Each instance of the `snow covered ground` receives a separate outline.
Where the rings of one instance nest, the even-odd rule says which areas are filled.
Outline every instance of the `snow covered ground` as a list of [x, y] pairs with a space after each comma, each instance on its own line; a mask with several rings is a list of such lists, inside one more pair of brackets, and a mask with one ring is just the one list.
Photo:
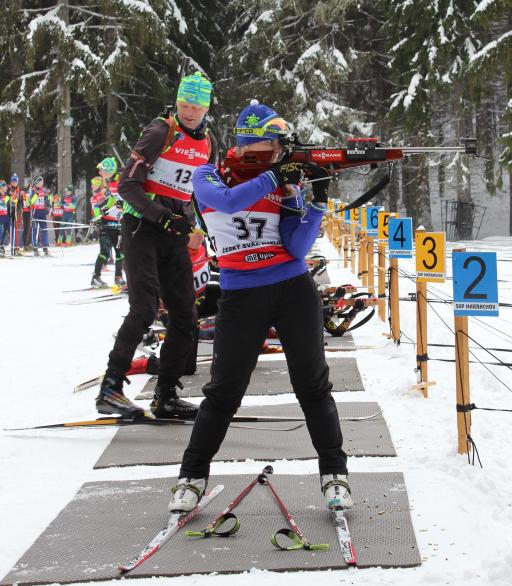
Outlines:
[[[409, 387], [415, 382], [415, 346], [405, 343], [397, 348], [381, 335], [388, 328], [376, 319], [353, 334], [357, 345], [375, 345], [377, 349], [355, 351], [367, 392], [336, 395], [337, 401], [379, 401], [398, 453], [398, 458], [351, 458], [350, 471], [402, 471], [405, 475], [413, 522], [424, 565], [416, 569], [384, 570], [380, 569], [322, 572], [322, 584], [453, 585], [510, 585], [512, 568], [512, 506], [510, 445], [511, 413], [473, 411], [473, 436], [484, 467], [470, 466], [466, 457], [457, 455], [454, 363], [429, 362], [429, 378], [437, 381], [427, 400]], [[103, 372], [115, 331], [127, 309], [126, 299], [88, 305], [66, 305], [71, 300], [90, 297], [97, 293], [62, 293], [67, 289], [88, 287], [92, 266], [98, 247], [94, 245], [53, 251], [54, 258], [27, 258], [0, 261], [0, 280], [2, 293], [0, 379], [1, 396], [0, 429], [95, 417], [94, 399], [96, 388], [73, 395], [73, 385]], [[0, 520], [0, 577], [5, 575], [85, 481], [175, 476], [178, 466], [122, 468], [93, 471], [93, 464], [116, 431], [112, 429], [62, 431], [0, 432]], [[471, 401], [482, 407], [512, 408], [512, 394], [479, 364], [471, 365]], [[500, 318], [470, 320], [470, 335], [487, 347], [512, 349], [512, 308], [502, 308]], [[468, 243], [468, 249], [498, 250], [500, 302], [512, 303], [512, 239], [500, 238]], [[298, 586], [309, 584], [318, 574], [294, 573], [288, 577], [270, 572], [251, 571], [243, 578], [247, 586], [268, 585], [291, 580]], [[240, 585], [240, 576], [223, 575], [137, 581], [143, 586], [166, 582], [179, 585]], [[453, 344], [453, 335], [429, 309], [429, 342]], [[255, 473], [261, 469], [261, 462], [213, 463], [212, 473]], [[401, 302], [401, 328], [408, 337], [415, 338], [415, 303]], [[284, 462], [276, 464], [277, 473], [316, 473], [316, 462]], [[354, 277], [333, 262], [328, 266], [332, 283], [356, 282]], [[264, 404], [294, 400], [291, 395], [275, 397], [248, 397], [243, 404]], [[491, 366], [487, 367], [511, 388], [512, 372], [508, 368]], [[430, 296], [451, 296], [451, 280], [442, 285], [429, 286]], [[142, 388], [147, 376], [136, 376], [126, 392], [131, 398]], [[429, 348], [431, 358], [454, 358], [452, 348]], [[452, 307], [436, 303], [433, 307], [452, 326]], [[414, 282], [400, 278], [401, 297], [414, 290]], [[318, 242], [329, 258], [335, 257], [333, 249], [326, 240]], [[400, 261], [400, 267], [412, 274], [412, 261]], [[510, 362], [511, 353], [495, 352], [502, 361]], [[496, 362], [480, 350], [475, 353], [482, 360]], [[114, 281], [111, 271], [106, 280]]]

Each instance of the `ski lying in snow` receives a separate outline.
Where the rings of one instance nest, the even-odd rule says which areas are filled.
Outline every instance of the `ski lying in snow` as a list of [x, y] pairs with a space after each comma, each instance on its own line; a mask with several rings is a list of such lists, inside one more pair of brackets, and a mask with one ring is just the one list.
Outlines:
[[122, 299], [127, 299], [127, 293], [122, 292], [120, 293], [113, 293], [100, 296], [96, 296], [88, 299], [82, 300], [76, 300], [65, 303], [68, 305], [81, 305], [99, 303], [112, 301]]
[[[135, 418], [113, 417], [104, 417], [93, 420], [77, 421], [22, 428], [11, 428], [3, 430], [8, 432], [19, 431], [28, 431], [42, 429], [54, 430], [63, 429], [90, 428], [137, 425], [152, 425], [156, 426], [179, 425], [193, 425], [195, 420], [188, 420], [176, 418], [170, 419], [160, 419], [147, 416], [142, 416]], [[300, 421], [296, 425], [285, 428], [263, 427], [258, 427], [247, 425], [242, 425], [243, 422], [231, 421], [231, 426], [237, 428], [260, 431], [266, 431], [285, 432], [294, 431], [304, 426], [304, 423]], [[279, 423], [288, 422], [279, 420], [274, 422]]]
[[[324, 352], [355, 352], [359, 350], [369, 350], [383, 348], [386, 346], [384, 345], [361, 345], [361, 346], [350, 348], [345, 347], [327, 346], [324, 347]], [[265, 354], [284, 353], [282, 346], [277, 344], [270, 344], [259, 353], [265, 356]]]
[[86, 292], [93, 291], [110, 289], [111, 287], [107, 284], [103, 285], [95, 286], [90, 286], [86, 288], [83, 288], [71, 290], [65, 290], [61, 292], [63, 293], [73, 293]]
[[343, 509], [335, 509], [331, 509], [332, 513], [337, 537], [342, 553], [344, 559], [347, 565], [357, 565], [357, 556], [349, 530], [347, 521]]
[[101, 375], [94, 378], [79, 384], [74, 387], [74, 393], [80, 392], [101, 384], [102, 380], [103, 382], [104, 375]]
[[[101, 384], [103, 379], [104, 375], [99, 375], [99, 376], [79, 384], [75, 386], [73, 392], [75, 393], [80, 392]], [[138, 345], [137, 349], [146, 353], [147, 354], [155, 354], [149, 347]], [[207, 363], [212, 360], [212, 356], [208, 356], [206, 357], [202, 357], [197, 359], [197, 364]], [[140, 373], [143, 374], [149, 374], [147, 373]], [[133, 375], [127, 375], [130, 376], [135, 376]]]
[[142, 550], [138, 555], [125, 565], [118, 566], [118, 569], [121, 574], [125, 574], [138, 567], [150, 557], [154, 554], [170, 539], [189, 521], [193, 518], [213, 500], [217, 496], [224, 490], [224, 485], [216, 485], [212, 490], [205, 494], [194, 509], [187, 513], [178, 513], [180, 512], [171, 513], [168, 522], [162, 529]]
[[[99, 427], [137, 425], [192, 425], [195, 421], [176, 418], [168, 419], [154, 418], [147, 416], [140, 416], [135, 418], [117, 417], [104, 417], [93, 420], [68, 422], [29, 427], [4, 429], [4, 431], [24, 431], [42, 429], [77, 428], [80, 427]], [[232, 424], [243, 423], [280, 423], [305, 422], [305, 417], [300, 417], [244, 415], [235, 415], [232, 420]], [[340, 421], [363, 421], [370, 420], [380, 415], [384, 411], [382, 410], [367, 416], [345, 417], [339, 417]], [[291, 431], [301, 426], [297, 426], [286, 430], [281, 429], [278, 431]], [[257, 429], [266, 429], [264, 428], [254, 428]]]

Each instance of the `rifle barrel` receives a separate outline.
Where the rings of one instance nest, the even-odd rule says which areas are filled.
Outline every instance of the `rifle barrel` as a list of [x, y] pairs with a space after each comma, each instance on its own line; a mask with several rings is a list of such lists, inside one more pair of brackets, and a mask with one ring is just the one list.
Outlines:
[[[447, 147], [394, 147], [400, 149], [404, 154], [409, 153], [466, 153], [466, 146], [449, 146]], [[382, 150], [377, 148], [376, 150]]]

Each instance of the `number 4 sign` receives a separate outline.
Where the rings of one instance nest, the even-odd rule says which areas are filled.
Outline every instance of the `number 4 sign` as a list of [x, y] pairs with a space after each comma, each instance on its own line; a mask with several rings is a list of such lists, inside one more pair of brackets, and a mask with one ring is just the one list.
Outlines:
[[495, 252], [454, 252], [452, 255], [454, 316], [499, 316], [497, 273], [497, 257]]
[[446, 265], [445, 236], [445, 232], [430, 232], [418, 231], [416, 234], [416, 277], [418, 282], [444, 282], [446, 274]]
[[412, 258], [413, 244], [412, 218], [390, 218], [389, 221], [388, 239], [389, 249], [389, 258]]

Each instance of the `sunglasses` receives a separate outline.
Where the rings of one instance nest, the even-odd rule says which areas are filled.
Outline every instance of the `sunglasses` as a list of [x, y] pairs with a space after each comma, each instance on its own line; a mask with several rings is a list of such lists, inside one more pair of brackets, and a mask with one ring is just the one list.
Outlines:
[[285, 120], [281, 118], [274, 118], [265, 123], [263, 126], [255, 128], [242, 128], [236, 127], [233, 132], [237, 135], [244, 135], [249, 136], [262, 137], [268, 133], [275, 134], [277, 138], [277, 136], [281, 136], [287, 133], [287, 124]]

